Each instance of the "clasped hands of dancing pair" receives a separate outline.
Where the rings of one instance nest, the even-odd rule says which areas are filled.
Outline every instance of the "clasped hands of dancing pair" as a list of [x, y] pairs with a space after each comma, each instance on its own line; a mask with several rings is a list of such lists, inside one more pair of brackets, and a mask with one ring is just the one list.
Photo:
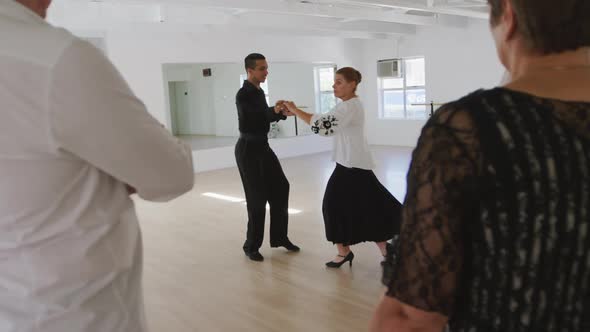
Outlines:
[[296, 106], [296, 104], [292, 101], [280, 100], [276, 102], [274, 110], [276, 114], [281, 113], [285, 116], [295, 116], [295, 109], [300, 108], [306, 108], [303, 106]]

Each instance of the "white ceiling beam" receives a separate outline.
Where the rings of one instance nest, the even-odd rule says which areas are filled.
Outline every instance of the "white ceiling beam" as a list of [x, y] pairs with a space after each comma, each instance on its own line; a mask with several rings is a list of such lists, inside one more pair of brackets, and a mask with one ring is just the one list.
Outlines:
[[[73, 31], [132, 31], [137, 30], [176, 33], [180, 31], [199, 33], [219, 32], [236, 33], [250, 31], [260, 34], [283, 34], [296, 35], [367, 39], [387, 39], [396, 38], [402, 35], [414, 34], [416, 30], [415, 26], [392, 23], [374, 22], [353, 22], [344, 24], [337, 19], [325, 19], [307, 16], [281, 15], [249, 12], [241, 15], [220, 14], [218, 10], [199, 11], [206, 16], [202, 19], [192, 17], [191, 12], [185, 12], [186, 16], [177, 17], [160, 21], [158, 13], [154, 12], [154, 8], [148, 7], [142, 12], [136, 11], [133, 20], [125, 20], [125, 11], [120, 8], [117, 15], [112, 15], [112, 10], [99, 10], [91, 5], [84, 7], [80, 2], [76, 9], [76, 15], [68, 15], [68, 12], [56, 7], [49, 19], [51, 23], [61, 26]], [[284, 24], [287, 19], [290, 24]]]
[[[298, 1], [280, 0], [170, 0], [164, 1], [160, 0], [104, 0], [100, 3], [106, 4], [110, 3], [127, 4], [131, 3], [152, 4], [159, 4], [163, 6], [178, 6], [198, 8], [210, 8], [223, 10], [260, 12], [278, 14], [286, 14], [303, 15], [319, 17], [348, 19], [353, 20], [370, 20], [383, 22], [409, 24], [414, 25], [436, 25], [440, 24], [436, 17], [409, 15], [399, 12], [383, 10], [383, 6], [350, 8], [323, 3], [302, 3]], [[59, 2], [78, 1], [80, 0], [53, 0]], [[341, 1], [331, 1], [337, 3]]]
[[160, 23], [168, 20], [183, 24], [224, 24], [234, 16], [230, 13], [212, 9], [202, 8], [198, 10], [188, 10], [184, 8], [172, 7], [164, 7], [154, 4], [145, 4], [141, 6], [130, 4], [98, 3], [79, 2], [75, 3], [64, 3], [62, 0], [58, 5], [51, 7], [48, 16], [48, 21], [52, 23], [74, 25], [101, 25], [107, 27], [112, 24], [121, 23]]
[[122, 26], [126, 23], [150, 23], [160, 25], [164, 24], [182, 26], [186, 29], [195, 30], [198, 25], [209, 25], [213, 26], [230, 24], [234, 26], [240, 25], [245, 26], [260, 27], [272, 30], [278, 27], [294, 29], [306, 29], [306, 31], [325, 31], [367, 34], [408, 35], [416, 33], [416, 25], [360, 20], [348, 22], [343, 22], [338, 18], [303, 15], [283, 14], [247, 11], [238, 13], [211, 8], [202, 8], [175, 6], [164, 6], [153, 4], [146, 4], [139, 6], [135, 4], [95, 3], [79, 2], [75, 4], [66, 4], [62, 3], [53, 8], [49, 18], [50, 22], [67, 27], [91, 27], [95, 29], [107, 29], [111, 26]]
[[239, 30], [242, 33], [249, 31], [253, 33], [270, 35], [277, 34], [282, 36], [287, 35], [292, 36], [302, 36], [325, 37], [333, 38], [334, 37], [356, 39], [367, 39], [371, 40], [376, 39], [397, 39], [399, 35], [391, 34], [360, 31], [347, 31], [338, 29], [307, 27], [300, 28], [288, 27], [281, 27], [273, 26], [272, 28], [256, 26], [248, 26], [228, 24], [229, 25], [221, 25], [211, 28], [211, 31], [225, 32], [229, 34]]
[[123, 24], [117, 23], [112, 25], [107, 29], [96, 26], [65, 26], [67, 28], [81, 36], [92, 36], [103, 37], [112, 32], [118, 35], [127, 33], [133, 35], [134, 31], [141, 31], [142, 36], [150, 35], [153, 38], [162, 38], [167, 39], [171, 33], [177, 34], [180, 30], [184, 34], [197, 36], [202, 35], [212, 38], [216, 35], [222, 38], [229, 35], [236, 36], [241, 36], [247, 34], [258, 36], [265, 35], [296, 36], [338, 38], [361, 39], [373, 40], [377, 39], [384, 40], [397, 40], [400, 36], [391, 34], [354, 31], [346, 31], [327, 28], [316, 28], [306, 27], [302, 28], [288, 27], [246, 26], [239, 24], [230, 23], [221, 25], [198, 25], [190, 26], [188, 31], [186, 24], [166, 24], [158, 25], [146, 23]]
[[175, 26], [188, 31], [200, 31], [202, 27], [220, 29], [219, 25], [227, 25], [226, 29], [239, 29], [248, 27], [254, 30], [261, 29], [292, 32], [300, 30], [304, 34], [312, 34], [316, 31], [320, 34], [358, 36], [353, 38], [390, 38], [394, 36], [415, 34], [417, 26], [468, 27], [469, 17], [487, 18], [488, 14], [481, 11], [485, 6], [485, 0], [310, 0], [311, 3], [302, 3], [298, 0], [103, 0], [99, 3], [86, 0], [54, 0], [50, 12], [50, 22], [58, 22], [63, 26], [87, 27], [111, 30], [112, 26], [122, 27], [137, 24], [153, 24], [153, 28], [165, 25], [169, 27]]
[[[392, 12], [387, 12], [377, 9], [360, 9], [340, 8], [336, 6], [330, 6], [318, 4], [310, 4], [283, 2], [275, 0], [271, 1], [263, 0], [254, 0], [250, 1], [241, 1], [240, 8], [256, 12], [261, 12], [277, 14], [291, 14], [330, 18], [340, 18], [360, 20], [369, 20], [394, 23], [398, 23], [416, 25], [433, 25], [437, 24], [436, 20], [430, 17], [415, 17], [408, 15]], [[218, 6], [226, 7], [231, 5], [235, 1], [229, 0], [194, 0], [195, 4], [209, 7]]]
[[[334, 3], [349, 4], [372, 6], [376, 6], [386, 8], [400, 8], [410, 10], [425, 11], [439, 14], [463, 16], [473, 18], [484, 19], [488, 19], [488, 13], [480, 10], [473, 10], [452, 6], [447, 2], [442, 4], [439, 2], [428, 0], [333, 0]], [[479, 7], [483, 7], [484, 5], [479, 5], [472, 1], [462, 1], [465, 3], [470, 3]], [[456, 5], [459, 2], [455, 2]]]
[[380, 33], [400, 35], [411, 35], [416, 33], [416, 26], [394, 23], [370, 21], [340, 22], [340, 20], [332, 18], [328, 19], [301, 15], [281, 15], [266, 13], [255, 13], [253, 12], [235, 17], [231, 22], [252, 26], [262, 26], [271, 28], [278, 27], [303, 28], [338, 31], [354, 31], [370, 33]]

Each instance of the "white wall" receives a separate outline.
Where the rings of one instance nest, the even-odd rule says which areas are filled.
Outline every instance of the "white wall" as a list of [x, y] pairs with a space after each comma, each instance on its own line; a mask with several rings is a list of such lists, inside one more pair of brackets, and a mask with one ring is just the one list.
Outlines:
[[364, 42], [363, 51], [363, 64], [360, 69], [364, 77], [359, 91], [367, 113], [367, 131], [370, 144], [405, 146], [414, 147], [425, 121], [415, 120], [388, 120], [378, 119], [378, 99], [376, 65], [377, 60], [401, 57], [425, 56], [426, 66], [426, 101], [450, 102], [480, 88], [491, 88], [499, 83], [504, 71], [497, 59], [495, 48], [487, 24], [482, 21], [471, 21], [468, 29], [432, 28], [433, 27], [419, 28], [417, 36], [405, 37], [398, 42], [390, 41], [369, 40]]
[[[467, 30], [436, 27], [419, 28], [417, 36], [405, 37], [398, 42], [391, 40], [356, 40], [322, 37], [287, 36], [258, 34], [253, 35], [237, 31], [231, 34], [222, 32], [208, 33], [165, 32], [132, 30], [107, 32], [105, 36], [109, 56], [125, 77], [135, 92], [146, 104], [150, 112], [159, 120], [169, 126], [170, 121], [166, 106], [166, 88], [162, 70], [162, 63], [241, 63], [245, 55], [252, 52], [264, 53], [270, 62], [335, 62], [339, 67], [355, 66], [363, 73], [364, 78], [359, 91], [367, 112], [367, 134], [371, 144], [406, 146], [414, 146], [425, 121], [395, 120], [379, 120], [378, 115], [376, 64], [377, 60], [395, 57], [426, 56], [426, 72], [427, 100], [438, 102], [449, 102], [481, 87], [492, 87], [500, 81], [503, 71], [496, 57], [495, 49], [486, 22], [473, 20]], [[225, 122], [228, 126], [218, 134], [236, 131], [237, 122], [216, 118], [216, 122]], [[233, 113], [234, 91], [225, 95], [225, 103], [231, 103]], [[271, 98], [274, 98], [272, 83], [274, 73], [271, 67]], [[313, 107], [315, 101], [310, 101], [308, 106]]]
[[332, 62], [341, 65], [353, 65], [361, 58], [358, 49], [359, 41], [322, 37], [283, 37], [275, 35], [248, 34], [237, 31], [231, 34], [223, 33], [169, 33], [153, 31], [146, 32], [130, 30], [126, 31], [107, 32], [106, 40], [109, 56], [127, 80], [134, 91], [145, 103], [151, 113], [159, 120], [169, 126], [170, 120], [166, 107], [166, 87], [162, 71], [162, 63], [211, 63], [218, 62], [241, 63], [246, 55], [252, 52], [259, 52], [264, 54], [270, 62]]

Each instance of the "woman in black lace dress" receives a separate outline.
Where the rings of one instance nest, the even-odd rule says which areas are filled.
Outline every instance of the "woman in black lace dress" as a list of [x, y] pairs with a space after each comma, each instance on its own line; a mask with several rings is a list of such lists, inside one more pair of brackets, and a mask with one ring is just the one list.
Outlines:
[[397, 260], [384, 277], [388, 282], [388, 290], [378, 307], [370, 331], [442, 331], [448, 322], [451, 331], [497, 332], [590, 331], [590, 18], [590, 0], [489, 0], [491, 8], [491, 25], [500, 58], [513, 80], [502, 88], [476, 92], [441, 108], [426, 125], [419, 140], [408, 176], [408, 188], [400, 239], [396, 248]]

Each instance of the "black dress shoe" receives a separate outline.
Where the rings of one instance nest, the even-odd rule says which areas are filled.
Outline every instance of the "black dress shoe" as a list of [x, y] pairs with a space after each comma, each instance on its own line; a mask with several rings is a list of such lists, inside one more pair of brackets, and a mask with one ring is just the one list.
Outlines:
[[251, 259], [249, 260], [256, 261], [263, 261], [264, 259], [264, 258], [260, 253], [259, 251], [253, 251], [255, 252], [246, 253], [246, 255]]
[[290, 240], [286, 240], [286, 242], [284, 242], [278, 245], [271, 245], [272, 248], [283, 247], [292, 252], [296, 252], [300, 251], [300, 247], [297, 247], [299, 246], [293, 244]]
[[327, 267], [332, 268], [339, 268], [345, 263], [348, 261], [351, 267], [354, 256], [354, 255], [352, 251], [345, 256], [339, 255], [337, 256], [345, 258], [342, 261], [338, 262], [331, 261], [327, 263], [326, 264]]
[[289, 251], [294, 252], [299, 252], [301, 248], [295, 245], [289, 241], [283, 245], [281, 246], [285, 248]]

